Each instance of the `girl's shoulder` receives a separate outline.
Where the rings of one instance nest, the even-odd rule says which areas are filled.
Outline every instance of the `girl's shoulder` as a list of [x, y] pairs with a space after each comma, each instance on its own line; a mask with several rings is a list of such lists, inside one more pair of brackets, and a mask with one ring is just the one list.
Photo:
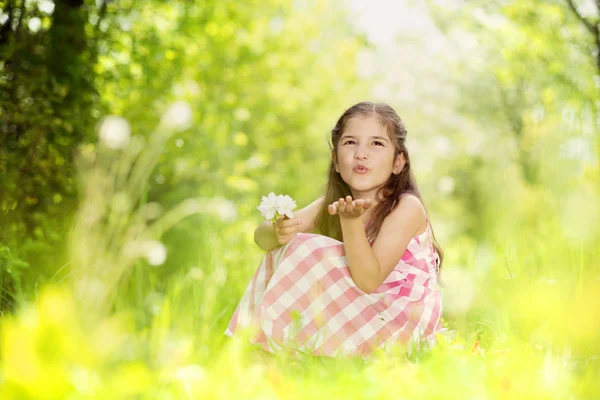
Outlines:
[[404, 204], [404, 207], [408, 207], [422, 210], [425, 214], [425, 208], [421, 199], [415, 193], [405, 192], [399, 195], [398, 202], [398, 206]]
[[397, 205], [386, 219], [390, 219], [392, 223], [402, 221], [410, 221], [410, 226], [414, 228], [416, 236], [426, 231], [428, 223], [428, 217], [424, 206], [421, 200], [417, 195], [410, 193], [404, 193], [399, 196]]

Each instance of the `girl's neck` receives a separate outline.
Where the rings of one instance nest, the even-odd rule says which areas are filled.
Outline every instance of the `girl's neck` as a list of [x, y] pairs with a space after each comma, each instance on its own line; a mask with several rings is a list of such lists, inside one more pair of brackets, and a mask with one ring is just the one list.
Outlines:
[[358, 193], [354, 191], [352, 191], [352, 196], [353, 200], [364, 199], [370, 199], [371, 201], [371, 205], [370, 209], [371, 209], [381, 202], [381, 199], [378, 199], [376, 195], [377, 193], [378, 192], [368, 193]]
[[371, 199], [371, 205], [365, 212], [362, 216], [361, 215], [364, 224], [369, 223], [373, 217], [373, 212], [377, 205], [383, 201], [383, 199], [377, 197], [377, 191], [369, 193], [359, 193], [354, 191], [350, 191], [352, 192], [352, 196], [354, 200], [361, 199]]
[[368, 196], [362, 196], [358, 195], [357, 197], [353, 196], [354, 201], [355, 200], [362, 199], [369, 199], [371, 200], [370, 207], [365, 211], [361, 217], [364, 225], [365, 224], [366, 224], [372, 219], [373, 215], [373, 211], [375, 207], [381, 202], [376, 200], [375, 196], [372, 197]]

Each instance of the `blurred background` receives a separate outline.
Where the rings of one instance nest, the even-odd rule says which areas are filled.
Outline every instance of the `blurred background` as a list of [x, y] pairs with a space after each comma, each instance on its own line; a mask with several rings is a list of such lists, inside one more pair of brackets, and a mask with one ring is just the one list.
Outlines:
[[[0, 0], [0, 392], [3, 398], [146, 398], [270, 396], [301, 399], [313, 393], [378, 398], [399, 395], [393, 385], [395, 373], [410, 377], [402, 394], [422, 397], [491, 398], [600, 398], [600, 263], [600, 4], [593, 0], [270, 0], [256, 1]], [[446, 255], [441, 277], [444, 284], [444, 325], [455, 335], [452, 343], [422, 357], [417, 371], [413, 360], [395, 357], [389, 369], [351, 364], [333, 367], [314, 360], [299, 366], [269, 359], [255, 362], [222, 334], [263, 253], [253, 242], [253, 230], [262, 220], [257, 205], [269, 191], [291, 195], [301, 208], [321, 195], [326, 180], [329, 132], [344, 109], [362, 100], [383, 101], [395, 108], [408, 127], [408, 150], [436, 235]], [[423, 385], [437, 379], [436, 389]], [[368, 375], [370, 384], [355, 383]]]

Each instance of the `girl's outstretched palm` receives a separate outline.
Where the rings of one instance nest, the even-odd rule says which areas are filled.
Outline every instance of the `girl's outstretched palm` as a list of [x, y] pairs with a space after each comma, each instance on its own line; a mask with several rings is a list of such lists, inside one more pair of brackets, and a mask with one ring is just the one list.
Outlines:
[[346, 199], [341, 198], [337, 201], [333, 203], [328, 206], [328, 211], [330, 215], [338, 214], [342, 218], [351, 219], [355, 219], [361, 216], [371, 205], [371, 199], [363, 199], [353, 200], [351, 196], [347, 196]]

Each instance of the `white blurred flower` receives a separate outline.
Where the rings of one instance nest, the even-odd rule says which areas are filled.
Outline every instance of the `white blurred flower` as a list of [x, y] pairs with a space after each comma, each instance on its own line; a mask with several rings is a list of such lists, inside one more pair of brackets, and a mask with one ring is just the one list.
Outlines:
[[42, 0], [38, 2], [38, 9], [44, 13], [49, 15], [53, 13], [55, 6], [53, 2], [49, 0]]
[[170, 127], [176, 130], [183, 130], [189, 127], [191, 123], [192, 117], [192, 110], [190, 106], [186, 101], [180, 101], [173, 104], [167, 111], [164, 115], [163, 118], [166, 124]]
[[166, 261], [167, 255], [167, 249], [160, 241], [154, 240], [137, 240], [128, 243], [124, 248], [124, 252], [127, 257], [134, 258], [139, 258], [137, 257], [145, 258], [150, 265], [155, 266], [161, 265]]
[[129, 123], [125, 118], [117, 116], [107, 116], [101, 122], [99, 130], [99, 137], [101, 142], [107, 147], [113, 149], [117, 149], [125, 147], [129, 143], [131, 135], [131, 129]]
[[275, 216], [278, 206], [278, 197], [272, 192], [265, 197], [263, 195], [261, 203], [258, 208], [258, 209], [263, 217], [268, 220], [272, 220]]
[[279, 215], [284, 215], [289, 218], [293, 218], [293, 214], [292, 210], [296, 208], [296, 203], [290, 196], [286, 195], [279, 195], [277, 198], [277, 211]]
[[40, 19], [36, 17], [34, 17], [29, 20], [28, 26], [31, 31], [34, 32], [34, 33], [39, 31], [41, 27], [42, 24]]
[[145, 257], [150, 265], [157, 266], [162, 265], [166, 261], [167, 253], [166, 247], [162, 243], [158, 241], [148, 241]]

